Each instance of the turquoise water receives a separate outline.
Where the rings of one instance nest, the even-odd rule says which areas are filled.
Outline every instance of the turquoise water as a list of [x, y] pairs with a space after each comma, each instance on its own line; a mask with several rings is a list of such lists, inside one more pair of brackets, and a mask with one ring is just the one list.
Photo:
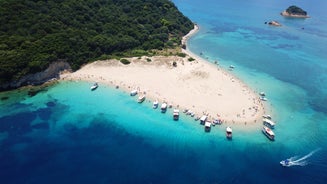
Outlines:
[[[327, 178], [326, 138], [327, 128], [327, 63], [327, 51], [325, 46], [327, 42], [327, 16], [324, 11], [327, 6], [327, 2], [320, 0], [307, 1], [229, 0], [214, 1], [210, 0], [174, 0], [178, 8], [187, 16], [200, 25], [201, 31], [190, 39], [187, 48], [212, 62], [218, 60], [221, 67], [226, 68], [231, 64], [237, 67], [231, 72], [257, 91], [265, 91], [268, 99], [267, 105], [271, 106], [273, 118], [277, 123], [275, 130], [276, 140], [272, 143], [259, 130], [245, 131], [233, 127], [234, 133], [232, 142], [225, 139], [224, 125], [213, 127], [210, 133], [205, 133], [203, 127], [187, 116], [182, 116], [178, 122], [172, 120], [171, 109], [165, 114], [153, 109], [150, 101], [140, 104], [136, 103], [136, 97], [130, 97], [128, 93], [101, 84], [97, 90], [92, 92], [88, 89], [92, 84], [85, 82], [63, 82], [29, 98], [24, 90], [0, 93], [0, 97], [10, 97], [0, 101], [0, 173], [1, 183], [291, 183], [323, 183]], [[284, 168], [279, 165], [279, 161], [296, 155], [302, 156], [318, 148], [322, 148], [306, 160], [309, 165]], [[292, 19], [279, 16], [280, 12], [294, 3], [306, 10], [312, 18], [308, 19]], [[281, 27], [269, 27], [263, 23], [274, 19], [284, 25]]]

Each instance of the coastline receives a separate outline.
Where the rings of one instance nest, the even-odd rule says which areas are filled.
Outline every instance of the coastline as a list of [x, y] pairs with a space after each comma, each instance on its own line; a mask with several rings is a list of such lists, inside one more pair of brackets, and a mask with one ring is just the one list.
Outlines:
[[287, 12], [286, 11], [285, 9], [284, 11], [280, 13], [281, 15], [285, 17], [296, 18], [310, 18], [310, 16], [305, 15], [301, 15], [291, 14]]
[[[257, 129], [262, 126], [262, 115], [265, 114], [265, 107], [259, 97], [259, 95], [241, 81], [231, 74], [217, 66], [203, 59], [186, 49], [181, 49], [188, 57], [168, 56], [159, 56], [135, 58], [126, 58], [132, 62], [129, 65], [125, 65], [116, 60], [97, 61], [90, 64], [86, 65], [79, 70], [73, 73], [65, 73], [60, 76], [60, 80], [70, 80], [74, 81], [79, 80], [99, 83], [116, 87], [128, 92], [135, 89], [139, 90], [139, 94], [145, 92], [147, 100], [159, 100], [159, 107], [162, 102], [166, 102], [172, 106], [172, 108], [177, 108], [181, 111], [188, 109], [195, 113], [195, 117], [205, 114], [209, 116], [209, 120], [219, 119], [224, 122], [222, 126], [230, 126], [244, 130], [248, 130]], [[186, 44], [188, 39], [200, 29], [197, 24], [182, 40], [182, 44]], [[195, 59], [192, 63], [187, 59], [191, 57]], [[173, 62], [177, 62], [177, 67], [173, 67]], [[151, 58], [151, 62], [146, 61]]]

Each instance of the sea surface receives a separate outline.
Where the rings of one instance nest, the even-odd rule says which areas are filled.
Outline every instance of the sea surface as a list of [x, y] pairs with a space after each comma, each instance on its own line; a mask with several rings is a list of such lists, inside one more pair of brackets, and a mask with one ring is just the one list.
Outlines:
[[[249, 183], [325, 183], [327, 179], [327, 11], [327, 1], [319, 0], [173, 0], [179, 10], [200, 26], [200, 31], [189, 40], [187, 48], [210, 62], [218, 62], [219, 66], [227, 69], [232, 64], [236, 67], [231, 73], [242, 80], [258, 92], [265, 91], [273, 120], [277, 122], [274, 131], [276, 135], [275, 141], [270, 141], [262, 133], [260, 129], [248, 131], [233, 126], [233, 140], [225, 139], [225, 125], [213, 127], [210, 133], [204, 133], [204, 127], [188, 116], [182, 115], [179, 121], [172, 121], [172, 108], [164, 114], [157, 109], [152, 109], [152, 103], [148, 100], [141, 104], [136, 103], [136, 98], [121, 90], [100, 84], [98, 90], [90, 91], [91, 82], [61, 82], [40, 92], [32, 97], [27, 95], [27, 89], [0, 93], [0, 184], [89, 183]], [[307, 11], [311, 18], [305, 19], [284, 18], [278, 14], [291, 5], [296, 5]], [[295, 166], [283, 167], [278, 163], [282, 160], [296, 156]], [[279, 27], [271, 27], [264, 23], [272, 20], [280, 22], [283, 26]]]

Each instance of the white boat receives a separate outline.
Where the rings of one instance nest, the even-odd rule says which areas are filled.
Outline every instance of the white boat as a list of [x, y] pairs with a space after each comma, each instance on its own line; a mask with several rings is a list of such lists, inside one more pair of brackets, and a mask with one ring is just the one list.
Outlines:
[[227, 127], [226, 130], [226, 136], [228, 139], [232, 139], [232, 128], [231, 127]]
[[174, 109], [173, 114], [173, 118], [174, 120], [178, 120], [179, 118], [179, 110], [178, 109]]
[[156, 99], [153, 103], [153, 109], [159, 108], [158, 107], [159, 103], [158, 102]]
[[205, 123], [207, 119], [207, 116], [205, 115], [203, 115], [200, 119], [200, 123], [202, 124], [206, 124]]
[[288, 159], [280, 161], [280, 164], [285, 167], [289, 167], [290, 165], [290, 161], [291, 160]]
[[265, 101], [269, 100], [265, 97], [260, 97], [260, 100]]
[[266, 118], [263, 119], [263, 124], [273, 129], [275, 127], [275, 123], [271, 120]]
[[92, 91], [98, 88], [98, 84], [96, 83], [95, 83], [90, 87], [91, 91]]
[[268, 114], [266, 114], [261, 117], [266, 118], [271, 120], [273, 118]]
[[205, 123], [205, 131], [208, 132], [211, 130], [211, 122], [207, 121]]
[[275, 135], [273, 131], [269, 128], [265, 126], [263, 126], [262, 131], [270, 140], [274, 140], [275, 139]]
[[130, 92], [130, 96], [134, 96], [138, 94], [138, 91], [137, 90], [133, 90]]
[[265, 93], [263, 92], [258, 93], [260, 94], [260, 96], [264, 97], [265, 95]]
[[161, 112], [164, 113], [166, 112], [167, 108], [167, 103], [165, 101], [161, 106]]
[[141, 103], [145, 100], [146, 96], [144, 95], [142, 95], [138, 97], [138, 103]]

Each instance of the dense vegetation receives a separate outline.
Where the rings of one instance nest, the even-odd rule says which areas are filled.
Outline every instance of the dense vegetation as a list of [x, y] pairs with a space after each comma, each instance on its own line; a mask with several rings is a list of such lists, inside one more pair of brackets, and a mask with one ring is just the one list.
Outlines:
[[167, 0], [49, 0], [45, 1], [37, 0], [0, 0], [0, 84], [17, 79], [29, 73], [33, 73], [44, 70], [51, 62], [61, 60], [66, 61], [71, 65], [73, 69], [77, 69], [84, 63], [101, 58], [107, 58], [114, 55], [120, 55], [127, 52], [133, 54], [144, 54], [146, 50], [173, 47], [180, 44], [181, 37], [194, 27], [189, 19], [182, 15], [171, 1]]
[[293, 6], [288, 7], [286, 10], [287, 13], [295, 15], [299, 15], [306, 16], [307, 14], [307, 12], [302, 9], [298, 7], [293, 5]]

